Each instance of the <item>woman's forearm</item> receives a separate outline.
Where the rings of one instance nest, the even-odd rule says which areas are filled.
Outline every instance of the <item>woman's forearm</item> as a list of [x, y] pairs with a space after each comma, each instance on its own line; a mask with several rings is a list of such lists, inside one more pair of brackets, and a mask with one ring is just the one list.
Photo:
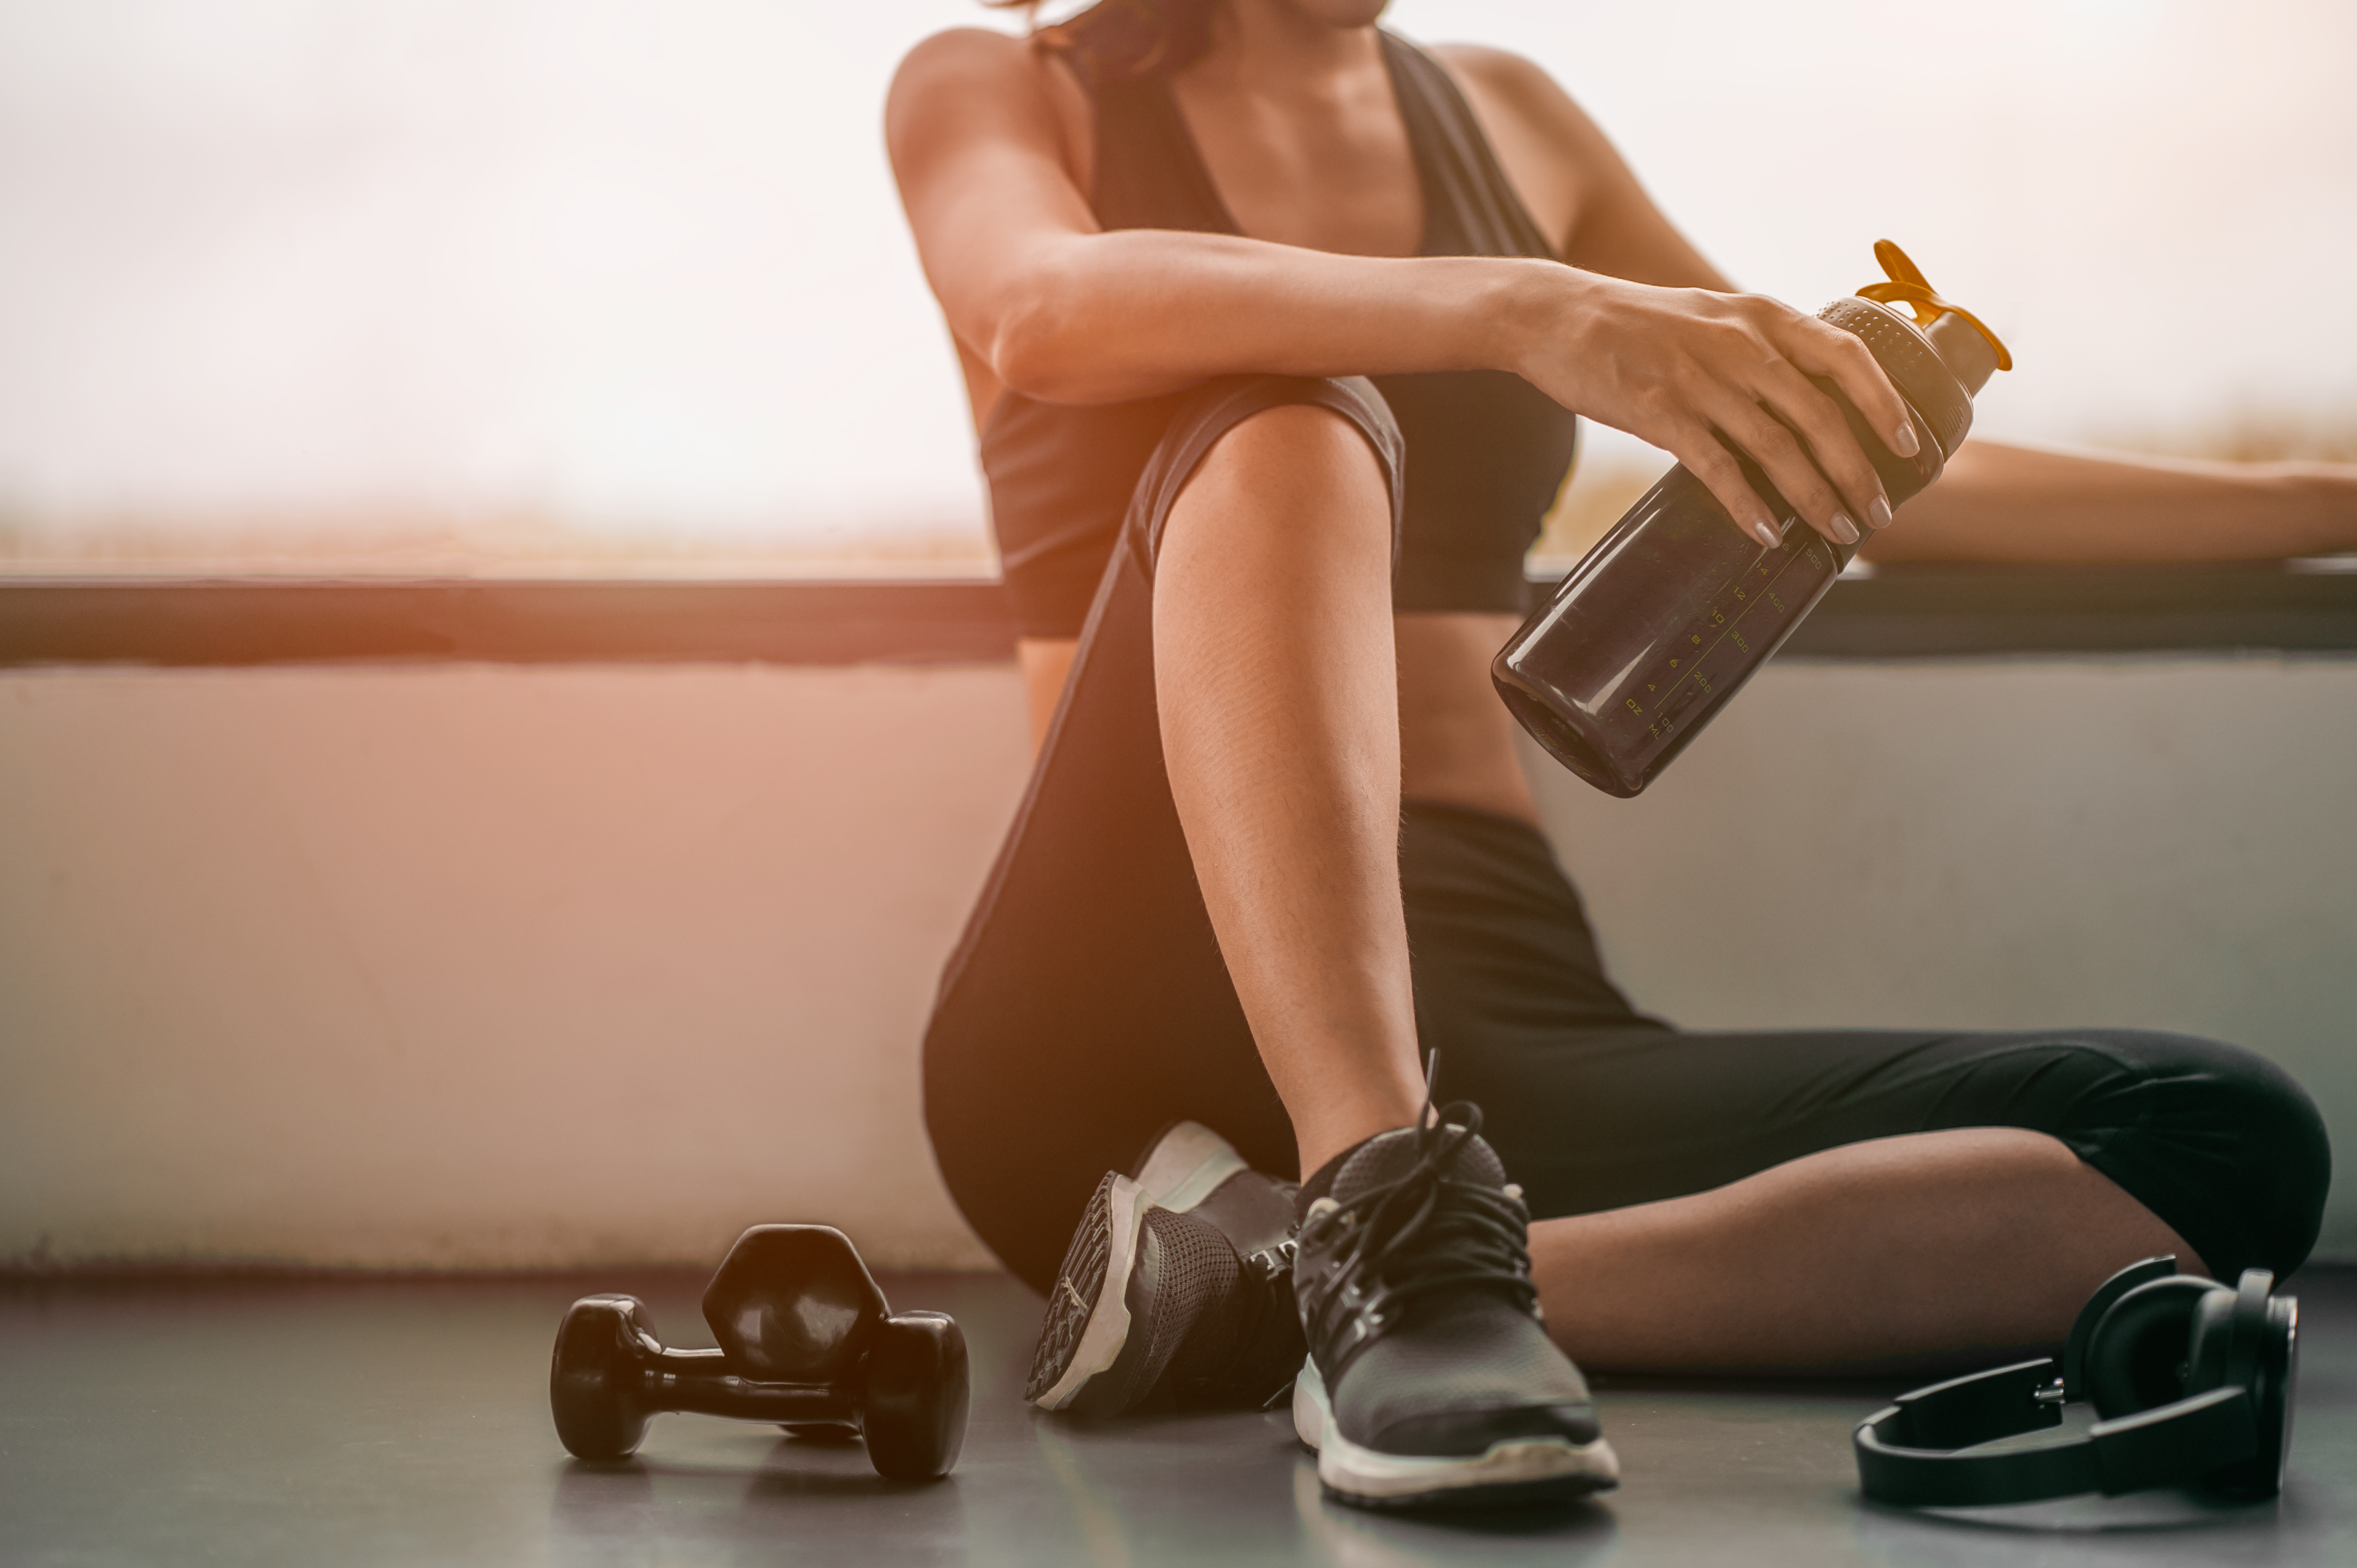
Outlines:
[[994, 298], [975, 301], [974, 320], [987, 323], [987, 341], [976, 344], [1007, 386], [1047, 401], [1090, 404], [1152, 395], [1213, 375], [1253, 372], [1313, 376], [1505, 368], [1514, 365], [1514, 322], [1579, 291], [1584, 275], [1547, 262], [1495, 258], [1373, 258], [1327, 253], [1230, 236], [1152, 231], [1122, 231], [1042, 240]]
[[886, 108], [887, 144], [925, 272], [958, 340], [1007, 386], [1052, 402], [1101, 403], [1150, 395], [1220, 373], [1343, 374], [1520, 367], [1517, 347], [1547, 338], [1543, 324], [1594, 315], [1578, 307], [1587, 294], [1629, 286], [1547, 262], [1519, 258], [1384, 258], [1328, 252], [1230, 235], [1153, 230], [1103, 231], [1072, 176], [1059, 94], [1077, 91], [1059, 64], [1017, 40], [964, 28], [926, 39], [903, 62]]
[[2276, 559], [2357, 549], [2357, 467], [2311, 463], [2252, 464], [2143, 458], [2051, 451], [1976, 440], [1961, 448], [1941, 481], [1908, 504], [1891, 527], [1861, 553], [1871, 561], [1932, 560], [2067, 564]]

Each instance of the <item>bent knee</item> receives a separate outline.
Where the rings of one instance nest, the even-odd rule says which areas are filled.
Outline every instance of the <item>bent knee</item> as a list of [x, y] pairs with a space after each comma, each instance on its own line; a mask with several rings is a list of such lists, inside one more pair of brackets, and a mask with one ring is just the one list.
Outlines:
[[1346, 416], [1321, 406], [1290, 403], [1263, 409], [1235, 422], [1205, 454], [1173, 500], [1154, 542], [1158, 582], [1176, 573], [1190, 581], [1252, 582], [1297, 594], [1389, 596], [1397, 532], [1389, 474], [1357, 425]]
[[2102, 1087], [2079, 1098], [2058, 1134], [2175, 1229], [2226, 1280], [2252, 1266], [2287, 1274], [2306, 1260], [2320, 1229], [2330, 1173], [2330, 1142], [2321, 1116], [2302, 1087], [2276, 1064], [2246, 1048], [2191, 1036], [2118, 1030], [2087, 1037], [2085, 1044], [2111, 1060], [2115, 1069]]
[[1267, 565], [1305, 549], [1316, 555], [1340, 544], [1343, 557], [1388, 563], [1395, 553], [1403, 455], [1396, 422], [1372, 384], [1356, 380], [1247, 375], [1204, 383], [1178, 411], [1139, 483], [1128, 521], [1149, 572], [1155, 569], [1169, 532], [1212, 540], [1214, 552], [1275, 552]]
[[1318, 403], [1281, 403], [1257, 410], [1236, 421], [1220, 438], [1205, 459], [1205, 464], [1265, 462], [1284, 463], [1329, 460], [1351, 466], [1376, 466], [1376, 455], [1366, 435], [1353, 419], [1336, 408]]
[[1218, 495], [1228, 502], [1246, 499], [1262, 505], [1283, 505], [1293, 514], [1361, 521], [1379, 519], [1387, 530], [1391, 500], [1386, 468], [1366, 433], [1351, 418], [1331, 407], [1312, 403], [1284, 403], [1255, 411], [1228, 428], [1205, 454], [1180, 490], [1180, 507], [1190, 497]]

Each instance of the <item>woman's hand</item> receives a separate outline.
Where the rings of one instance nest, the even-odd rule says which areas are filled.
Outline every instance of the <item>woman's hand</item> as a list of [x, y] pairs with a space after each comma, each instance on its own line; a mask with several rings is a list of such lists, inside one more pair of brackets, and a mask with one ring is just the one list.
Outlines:
[[1510, 312], [1515, 371], [1562, 404], [1671, 452], [1703, 481], [1743, 530], [1770, 547], [1778, 541], [1777, 517], [1747, 482], [1734, 451], [1751, 458], [1807, 522], [1826, 537], [1846, 544], [1890, 522], [1891, 508], [1878, 477], [1834, 400], [1810, 382], [1811, 375], [1834, 381], [1899, 456], [1913, 456], [1919, 446], [1906, 406], [1860, 338], [1771, 299], [1690, 288], [1660, 288], [1566, 269], [1547, 269]]

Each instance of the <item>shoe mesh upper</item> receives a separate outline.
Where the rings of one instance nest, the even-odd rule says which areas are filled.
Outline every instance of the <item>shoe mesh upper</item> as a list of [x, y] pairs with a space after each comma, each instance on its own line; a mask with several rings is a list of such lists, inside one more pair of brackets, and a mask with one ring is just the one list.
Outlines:
[[1084, 1212], [1047, 1306], [1024, 1397], [1036, 1402], [1065, 1378], [1092, 1319], [1106, 1308], [1111, 1292], [1128, 1314], [1127, 1327], [1113, 1361], [1068, 1393], [1070, 1412], [1099, 1417], [1123, 1413], [1165, 1391], [1188, 1402], [1260, 1403], [1287, 1385], [1306, 1355], [1287, 1273], [1248, 1265], [1220, 1219], [1247, 1219], [1257, 1234], [1273, 1205], [1285, 1213], [1289, 1199], [1278, 1183], [1248, 1170], [1224, 1183], [1219, 1197], [1247, 1199], [1230, 1216], [1207, 1204], [1190, 1212], [1143, 1206], [1136, 1251], [1122, 1278], [1111, 1279], [1111, 1193], [1123, 1177], [1108, 1173]]
[[1478, 1135], [1479, 1111], [1463, 1105], [1448, 1107], [1431, 1129], [1405, 1129], [1371, 1140], [1345, 1163], [1328, 1195], [1335, 1206], [1316, 1205], [1302, 1229], [1297, 1279], [1308, 1340], [1328, 1388], [1338, 1429], [1352, 1444], [1397, 1454], [1478, 1454], [1508, 1438], [1545, 1435], [1585, 1443], [1598, 1435], [1585, 1382], [1538, 1322], [1528, 1270], [1526, 1214], [1492, 1149]]
[[1530, 1316], [1501, 1298], [1470, 1294], [1418, 1313], [1411, 1324], [1379, 1339], [1354, 1361], [1339, 1389], [1329, 1390], [1338, 1424], [1351, 1440], [1383, 1452], [1415, 1454], [1479, 1453], [1496, 1442], [1513, 1436], [1562, 1435], [1583, 1444], [1598, 1435], [1589, 1392], [1578, 1371]]
[[1153, 1342], [1160, 1359], [1154, 1383], [1167, 1383], [1181, 1399], [1264, 1398], [1288, 1380], [1302, 1359], [1301, 1342], [1285, 1282], [1257, 1279], [1245, 1269], [1224, 1231], [1197, 1215], [1157, 1209], [1146, 1220], [1162, 1251], [1161, 1273], [1154, 1287]]
[[1146, 1216], [1147, 1254], [1141, 1266], [1153, 1271], [1147, 1292], [1146, 1330], [1152, 1370], [1144, 1386], [1157, 1382], [1190, 1339], [1200, 1342], [1204, 1350], [1230, 1337], [1222, 1333], [1228, 1297], [1233, 1293], [1241, 1272], [1238, 1258], [1217, 1229], [1189, 1214], [1157, 1208]]

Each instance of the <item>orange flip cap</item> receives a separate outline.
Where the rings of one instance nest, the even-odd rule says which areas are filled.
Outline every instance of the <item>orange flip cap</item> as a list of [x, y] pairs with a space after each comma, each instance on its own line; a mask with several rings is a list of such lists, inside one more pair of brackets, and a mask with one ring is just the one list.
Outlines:
[[1989, 343], [1996, 357], [1996, 369], [2009, 371], [2014, 367], [2009, 350], [1992, 330], [1973, 313], [1940, 296], [1912, 261], [1896, 243], [1886, 239], [1877, 241], [1873, 252], [1890, 281], [1871, 284], [1857, 290], [1858, 295], [1884, 304], [1904, 303], [1911, 307], [1918, 327], [1929, 328], [1942, 314], [1953, 314], [1971, 325]]

